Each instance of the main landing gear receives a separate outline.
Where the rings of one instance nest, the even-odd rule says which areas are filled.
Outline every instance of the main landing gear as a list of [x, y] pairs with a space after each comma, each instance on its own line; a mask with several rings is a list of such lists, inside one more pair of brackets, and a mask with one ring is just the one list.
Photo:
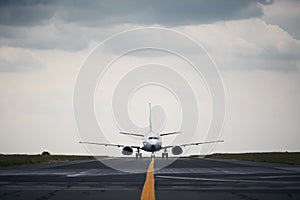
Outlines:
[[140, 149], [137, 149], [136, 155], [136, 159], [140, 158], [141, 160], [142, 156], [142, 152], [141, 154]]
[[163, 153], [162, 154], [162, 158], [166, 158], [167, 160], [168, 156], [168, 153], [166, 148], [165, 148]]

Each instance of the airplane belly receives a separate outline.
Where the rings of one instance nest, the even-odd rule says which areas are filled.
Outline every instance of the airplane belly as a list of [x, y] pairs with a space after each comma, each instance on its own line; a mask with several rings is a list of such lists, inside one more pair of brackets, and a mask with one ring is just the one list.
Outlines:
[[144, 144], [144, 145], [142, 149], [145, 151], [152, 152], [153, 152], [157, 151], [161, 149], [161, 144], [153, 144], [148, 143]]

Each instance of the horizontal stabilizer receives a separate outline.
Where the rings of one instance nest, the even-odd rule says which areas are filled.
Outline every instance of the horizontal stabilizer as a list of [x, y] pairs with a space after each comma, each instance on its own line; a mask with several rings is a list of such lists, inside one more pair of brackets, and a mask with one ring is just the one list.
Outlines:
[[132, 133], [122, 132], [118, 132], [121, 134], [135, 136], [140, 137], [144, 137], [144, 135], [142, 134]]
[[164, 133], [160, 134], [160, 136], [164, 136], [168, 135], [177, 134], [181, 132], [179, 131], [175, 131], [177, 132], [172, 132]]

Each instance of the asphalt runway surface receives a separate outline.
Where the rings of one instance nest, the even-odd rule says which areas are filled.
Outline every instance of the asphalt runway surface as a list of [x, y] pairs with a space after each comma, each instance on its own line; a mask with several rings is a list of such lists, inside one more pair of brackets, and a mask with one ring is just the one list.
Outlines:
[[[251, 200], [264, 199], [300, 199], [300, 166], [294, 165], [276, 164], [242, 161], [193, 158], [182, 158], [178, 159], [174, 162], [174, 158], [169, 158], [167, 161], [160, 158], [155, 158], [154, 168], [156, 169], [171, 162], [171, 164], [164, 168], [154, 171], [155, 187], [155, 196], [157, 200], [168, 199], [174, 200], [179, 199], [199, 200], [200, 199], [228, 199], [232, 200], [239, 199]], [[23, 199], [43, 200], [62, 199], [66, 200], [71, 199], [116, 199], [129, 200], [140, 199], [146, 177], [146, 173], [141, 173], [136, 168], [143, 168], [147, 169], [151, 159], [146, 157], [139, 161], [134, 158], [108, 158], [104, 162], [111, 162], [119, 164], [131, 172], [124, 172], [112, 169], [96, 160], [86, 160], [66, 162], [38, 164], [1, 168], [0, 171], [0, 200]]]

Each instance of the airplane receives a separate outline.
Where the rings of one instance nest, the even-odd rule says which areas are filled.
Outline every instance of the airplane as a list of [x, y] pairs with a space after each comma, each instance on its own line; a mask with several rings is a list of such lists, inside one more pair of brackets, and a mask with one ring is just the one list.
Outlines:
[[108, 146], [117, 147], [122, 148], [122, 154], [125, 155], [132, 155], [133, 153], [133, 149], [136, 149], [136, 158], [142, 158], [142, 155], [141, 150], [152, 153], [151, 157], [154, 157], [156, 152], [163, 150], [162, 154], [162, 158], [168, 158], [168, 149], [172, 148], [172, 154], [175, 155], [179, 155], [183, 153], [182, 147], [205, 144], [214, 143], [224, 142], [224, 140], [209, 141], [190, 143], [183, 144], [177, 145], [163, 146], [162, 143], [162, 137], [164, 136], [176, 134], [180, 133], [180, 131], [173, 132], [159, 133], [153, 131], [152, 128], [152, 122], [151, 103], [149, 103], [149, 130], [147, 133], [143, 134], [136, 133], [122, 132], [123, 131], [119, 132], [121, 134], [133, 136], [142, 138], [142, 146], [137, 146], [131, 145], [131, 146], [120, 144], [99, 143], [97, 142], [88, 142], [80, 141], [79, 143], [95, 145]]

